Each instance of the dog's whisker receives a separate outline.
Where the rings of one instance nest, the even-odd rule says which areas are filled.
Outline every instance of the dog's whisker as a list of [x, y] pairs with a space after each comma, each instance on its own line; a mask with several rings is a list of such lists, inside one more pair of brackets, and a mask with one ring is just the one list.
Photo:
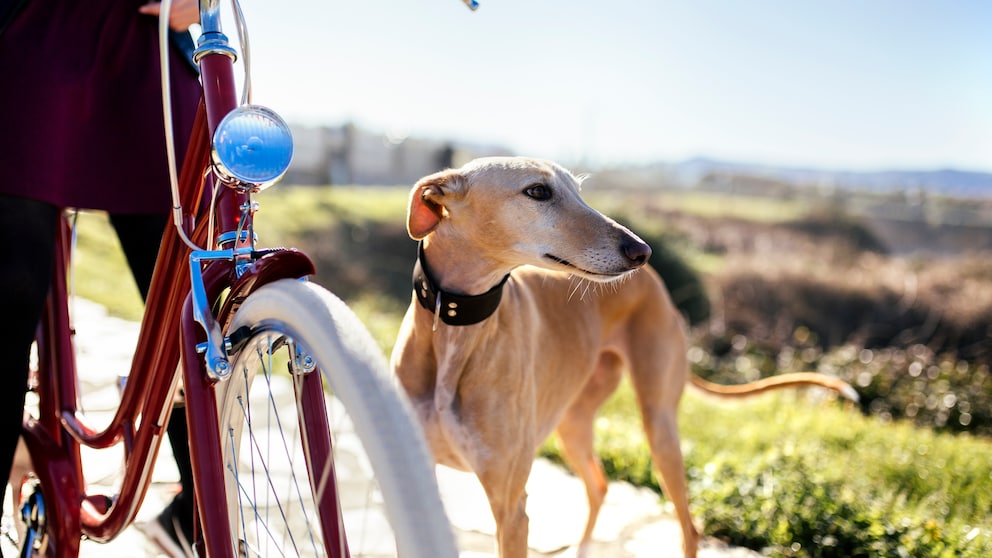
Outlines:
[[584, 279], [583, 281], [585, 287], [583, 293], [582, 300], [585, 300], [590, 291], [591, 290], [595, 291], [595, 284], [592, 282]]
[[582, 279], [578, 277], [573, 275], [569, 275], [569, 279], [570, 283], [569, 292], [567, 299], [570, 302], [582, 284]]

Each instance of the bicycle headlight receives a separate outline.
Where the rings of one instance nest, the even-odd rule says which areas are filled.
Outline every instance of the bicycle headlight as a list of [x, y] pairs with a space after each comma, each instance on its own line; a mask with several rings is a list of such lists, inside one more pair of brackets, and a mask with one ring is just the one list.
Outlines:
[[289, 127], [281, 117], [270, 109], [257, 105], [247, 105], [236, 108], [224, 117], [214, 132], [212, 156], [215, 170], [228, 185], [248, 188], [256, 191], [264, 189], [283, 176], [288, 168], [293, 155], [293, 143]]

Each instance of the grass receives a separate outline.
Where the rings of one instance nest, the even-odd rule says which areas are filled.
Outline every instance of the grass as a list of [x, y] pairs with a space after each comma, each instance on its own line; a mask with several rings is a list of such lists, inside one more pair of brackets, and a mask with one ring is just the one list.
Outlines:
[[321, 228], [322, 223], [327, 221], [329, 213], [345, 219], [359, 219], [375, 222], [402, 222], [407, 206], [408, 189], [399, 187], [360, 187], [338, 186], [333, 188], [289, 185], [270, 189], [259, 195], [261, 210], [258, 216], [258, 228], [260, 233], [268, 231], [277, 235]]
[[809, 203], [798, 199], [785, 199], [679, 189], [669, 189], [651, 192], [637, 191], [598, 191], [593, 186], [583, 193], [589, 203], [598, 209], [610, 215], [629, 213], [631, 207], [657, 206], [667, 211], [675, 211], [699, 217], [720, 218], [732, 218], [761, 223], [781, 223], [801, 218], [810, 211]]
[[[989, 556], [992, 546], [992, 445], [986, 439], [939, 434], [903, 423], [884, 423], [828, 401], [818, 401], [799, 394], [780, 394], [734, 404], [718, 403], [690, 392], [684, 397], [679, 416], [693, 507], [707, 534], [778, 556]], [[603, 408], [603, 417], [597, 423], [597, 443], [610, 476], [659, 489], [648, 458], [632, 392], [626, 385]], [[558, 457], [556, 441], [551, 439], [541, 451], [548, 456]]]

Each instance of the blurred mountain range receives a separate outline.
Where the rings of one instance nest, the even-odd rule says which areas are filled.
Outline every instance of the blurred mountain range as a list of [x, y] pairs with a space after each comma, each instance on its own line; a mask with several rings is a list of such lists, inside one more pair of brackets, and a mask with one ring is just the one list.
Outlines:
[[838, 171], [770, 166], [722, 161], [708, 158], [696, 158], [665, 166], [664, 171], [673, 180], [683, 186], [692, 186], [709, 177], [720, 176], [747, 176], [778, 181], [801, 186], [883, 192], [903, 191], [907, 192], [920, 191], [957, 197], [992, 197], [992, 173], [947, 169], [920, 171], [889, 170], [885, 171]]

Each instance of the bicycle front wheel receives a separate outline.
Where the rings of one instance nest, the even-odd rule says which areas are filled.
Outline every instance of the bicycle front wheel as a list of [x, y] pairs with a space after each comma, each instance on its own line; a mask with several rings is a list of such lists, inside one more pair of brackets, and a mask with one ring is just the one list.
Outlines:
[[363, 325], [341, 300], [312, 283], [288, 279], [269, 284], [248, 296], [235, 315], [227, 333], [235, 344], [232, 376], [218, 385], [218, 401], [231, 530], [234, 534], [237, 556], [394, 556], [432, 558], [458, 556], [453, 535], [442, 506], [426, 444], [406, 400], [390, 377], [383, 355]]

